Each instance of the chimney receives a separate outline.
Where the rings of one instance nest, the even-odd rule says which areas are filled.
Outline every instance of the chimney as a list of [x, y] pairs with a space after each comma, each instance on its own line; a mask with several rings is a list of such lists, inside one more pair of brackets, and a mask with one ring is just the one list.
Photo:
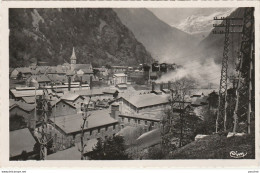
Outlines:
[[112, 104], [111, 107], [111, 112], [110, 116], [115, 119], [118, 120], [118, 116], [120, 112], [119, 109], [119, 105], [117, 104]]
[[155, 89], [155, 82], [152, 82], [152, 91], [156, 90]]
[[81, 75], [80, 78], [80, 86], [82, 86], [83, 80]]
[[91, 90], [93, 86], [92, 85], [92, 76], [90, 76], [90, 81], [89, 85], [90, 89]]
[[72, 90], [71, 89], [71, 76], [68, 76], [68, 91]]

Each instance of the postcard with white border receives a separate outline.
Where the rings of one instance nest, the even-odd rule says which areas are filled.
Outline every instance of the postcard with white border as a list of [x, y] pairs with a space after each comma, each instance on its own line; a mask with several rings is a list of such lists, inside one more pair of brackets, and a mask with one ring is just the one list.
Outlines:
[[0, 5], [1, 37], [0, 59], [1, 93], [0, 100], [1, 134], [0, 165], [5, 167], [102, 168], [210, 168], [255, 167], [259, 166], [259, 26], [260, 1], [101, 1], [2, 1]]

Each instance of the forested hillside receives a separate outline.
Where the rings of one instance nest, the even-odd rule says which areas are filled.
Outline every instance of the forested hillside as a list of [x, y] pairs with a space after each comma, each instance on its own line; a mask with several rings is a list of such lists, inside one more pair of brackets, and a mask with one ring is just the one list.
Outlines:
[[122, 24], [116, 13], [111, 9], [44, 9], [9, 9], [10, 16], [9, 18], [10, 38], [9, 48], [10, 54], [10, 67], [25, 66], [33, 62], [47, 62], [51, 65], [61, 64], [69, 60], [74, 46], [78, 63], [91, 63], [95, 66], [110, 64], [121, 65], [135, 65], [146, 62], [151, 62], [152, 58], [141, 43], [137, 41], [131, 31], [126, 26]]

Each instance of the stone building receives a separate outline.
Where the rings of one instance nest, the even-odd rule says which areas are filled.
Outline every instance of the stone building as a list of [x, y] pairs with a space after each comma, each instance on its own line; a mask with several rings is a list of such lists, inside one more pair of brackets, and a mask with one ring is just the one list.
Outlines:
[[73, 105], [73, 103], [68, 102], [64, 100], [59, 100], [55, 101], [52, 101], [51, 104], [52, 106], [51, 117], [57, 117], [69, 115], [74, 114], [76, 114], [78, 110], [77, 111], [77, 107]]
[[[50, 121], [50, 125], [55, 124], [51, 129], [52, 129], [51, 134], [57, 136], [57, 143], [61, 146], [57, 148], [64, 149], [65, 149], [74, 145], [80, 142], [81, 131], [81, 127], [83, 122], [82, 115], [82, 113], [78, 114], [75, 114], [57, 117], [58, 118], [51, 118]], [[87, 119], [84, 130], [84, 141], [87, 141], [93, 139], [98, 139], [96, 140], [108, 138], [107, 137], [115, 135], [120, 129], [118, 122], [114, 117], [114, 113], [112, 112], [110, 113], [108, 109], [107, 110], [89, 111], [90, 115]]]
[[119, 109], [121, 113], [126, 115], [131, 114], [135, 114], [147, 112], [152, 112], [150, 111], [156, 112], [165, 110], [168, 106], [169, 108], [169, 100], [168, 95], [156, 95], [152, 93], [148, 93], [150, 94], [137, 95], [127, 96], [123, 96], [115, 100], [114, 102], [119, 104]]

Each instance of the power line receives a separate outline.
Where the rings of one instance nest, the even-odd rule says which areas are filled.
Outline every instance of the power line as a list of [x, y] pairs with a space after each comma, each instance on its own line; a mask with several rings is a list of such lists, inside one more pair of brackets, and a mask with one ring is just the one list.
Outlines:
[[233, 33], [238, 33], [236, 32], [230, 31], [230, 28], [232, 24], [231, 21], [238, 20], [242, 20], [242, 18], [235, 18], [223, 17], [219, 18], [215, 17], [214, 20], [221, 20], [225, 23], [224, 24], [216, 25], [212, 25], [215, 27], [225, 27], [225, 31], [218, 31], [214, 30], [213, 33], [214, 34], [225, 34], [224, 47], [222, 62], [221, 75], [220, 80], [219, 99], [218, 112], [216, 122], [216, 132], [218, 132], [221, 128], [223, 122], [223, 127], [224, 132], [226, 130], [226, 126], [227, 112], [226, 113], [227, 101], [226, 99], [227, 95], [227, 80], [228, 70], [229, 46], [230, 42], [229, 35]]

